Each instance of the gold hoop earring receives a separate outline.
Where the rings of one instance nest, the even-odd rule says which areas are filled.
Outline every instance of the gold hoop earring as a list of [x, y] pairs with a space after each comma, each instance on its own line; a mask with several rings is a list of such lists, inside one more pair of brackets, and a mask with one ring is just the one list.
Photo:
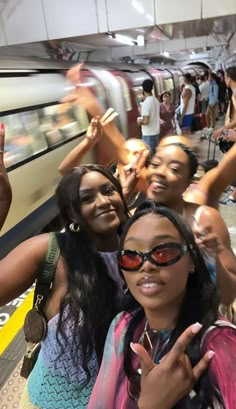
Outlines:
[[70, 231], [74, 233], [78, 233], [80, 230], [80, 226], [77, 224], [73, 223], [72, 222], [69, 226]]

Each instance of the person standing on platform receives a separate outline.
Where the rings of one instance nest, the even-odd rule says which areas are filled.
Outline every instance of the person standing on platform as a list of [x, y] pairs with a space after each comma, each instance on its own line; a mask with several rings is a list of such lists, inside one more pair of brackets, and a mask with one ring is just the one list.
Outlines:
[[140, 125], [142, 129], [142, 138], [145, 143], [149, 146], [152, 152], [152, 155], [154, 155], [156, 147], [159, 141], [160, 129], [160, 104], [158, 100], [152, 93], [153, 88], [153, 84], [152, 80], [147, 79], [142, 83], [144, 97], [144, 101], [141, 106], [141, 117], [138, 117], [137, 120], [138, 125]]
[[205, 74], [204, 73], [201, 77], [201, 82], [199, 86], [200, 91], [201, 95], [200, 101], [201, 111], [204, 115], [206, 112], [208, 104], [209, 90], [209, 82]]
[[181, 115], [179, 119], [179, 125], [184, 134], [190, 134], [191, 130], [192, 123], [194, 118], [195, 100], [196, 96], [196, 92], [195, 88], [192, 84], [192, 77], [190, 73], [186, 73], [184, 76], [184, 87], [181, 96], [180, 109]]
[[206, 113], [206, 117], [207, 127], [210, 128], [215, 128], [216, 120], [216, 112], [217, 108], [218, 100], [219, 87], [217, 83], [217, 75], [214, 73], [210, 73], [209, 80], [210, 81], [209, 88], [209, 102], [208, 107]]

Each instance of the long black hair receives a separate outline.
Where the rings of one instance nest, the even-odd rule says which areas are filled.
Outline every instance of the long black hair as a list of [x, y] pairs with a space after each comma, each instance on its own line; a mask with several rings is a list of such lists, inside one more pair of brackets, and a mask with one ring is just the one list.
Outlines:
[[[84, 174], [94, 171], [101, 173], [115, 186], [124, 204], [124, 215], [128, 214], [119, 181], [106, 169], [98, 165], [86, 165], [73, 169], [61, 179], [56, 191], [56, 195], [61, 215], [65, 228], [65, 232], [57, 235], [58, 243], [61, 250], [61, 254], [66, 263], [67, 277], [67, 293], [61, 303], [57, 332], [57, 340], [61, 346], [62, 354], [70, 346], [73, 363], [76, 365], [81, 364], [87, 375], [87, 382], [90, 378], [88, 363], [95, 350], [99, 364], [101, 361], [106, 335], [111, 321], [119, 310], [119, 307], [116, 302], [117, 298], [117, 285], [109, 275], [107, 269], [106, 265], [101, 256], [96, 250], [91, 239], [87, 233], [86, 228], [86, 224], [81, 214], [80, 205], [79, 190], [82, 178]], [[70, 231], [69, 227], [72, 222], [80, 226], [80, 230], [77, 232]], [[68, 344], [68, 332], [66, 328], [70, 322], [70, 337], [72, 337], [72, 343]], [[78, 361], [82, 356], [82, 362]]]
[[[218, 303], [218, 299], [216, 291], [216, 287], [212, 284], [208, 270], [201, 253], [196, 245], [192, 231], [184, 218], [172, 210], [166, 207], [157, 205], [151, 201], [146, 201], [140, 207], [133, 217], [129, 220], [122, 234], [120, 241], [119, 252], [123, 249], [124, 242], [127, 234], [131, 226], [139, 219], [149, 214], [154, 214], [158, 217], [165, 217], [173, 224], [186, 244], [190, 255], [194, 265], [194, 273], [189, 275], [187, 283], [186, 294], [181, 308], [176, 326], [171, 335], [170, 341], [162, 352], [162, 355], [166, 354], [172, 347], [182, 332], [190, 325], [196, 322], [200, 322], [203, 326], [201, 331], [194, 339], [187, 349], [187, 353], [193, 366], [198, 362], [201, 356], [200, 344], [203, 335], [207, 328], [217, 319]], [[133, 342], [138, 325], [144, 320], [145, 316], [144, 310], [136, 301], [130, 293], [127, 302], [127, 310], [131, 312], [132, 317], [125, 337], [124, 352], [124, 370], [128, 378], [133, 381], [137, 378], [134, 368], [132, 366], [132, 355], [129, 342]], [[212, 402], [209, 390], [211, 388], [206, 377], [203, 377], [196, 386], [198, 394], [198, 399], [200, 404], [199, 408], [207, 408]]]

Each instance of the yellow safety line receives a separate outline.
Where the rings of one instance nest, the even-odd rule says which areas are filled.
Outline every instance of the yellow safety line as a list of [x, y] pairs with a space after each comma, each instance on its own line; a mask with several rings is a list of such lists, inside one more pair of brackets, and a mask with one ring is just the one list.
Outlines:
[[32, 308], [34, 291], [33, 288], [29, 294], [28, 294], [26, 298], [22, 303], [12, 315], [9, 320], [0, 331], [0, 357], [13, 340], [19, 331], [22, 327], [23, 326], [26, 313]]

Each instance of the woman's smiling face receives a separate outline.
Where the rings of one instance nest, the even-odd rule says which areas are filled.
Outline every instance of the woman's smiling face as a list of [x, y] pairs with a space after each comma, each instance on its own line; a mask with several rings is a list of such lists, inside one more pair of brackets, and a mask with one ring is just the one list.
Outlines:
[[190, 183], [191, 180], [189, 175], [190, 171], [189, 166], [189, 160], [187, 154], [179, 147], [173, 145], [169, 145], [158, 148], [156, 153], [152, 159], [147, 172], [147, 197], [157, 202], [168, 204], [178, 200], [182, 200], [182, 195]]

